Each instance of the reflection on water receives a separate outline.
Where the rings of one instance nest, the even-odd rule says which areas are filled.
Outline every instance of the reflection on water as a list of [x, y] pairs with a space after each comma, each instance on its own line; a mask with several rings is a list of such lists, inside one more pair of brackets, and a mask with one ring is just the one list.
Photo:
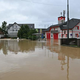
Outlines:
[[[35, 47], [37, 46], [37, 43], [32, 41], [24, 40], [16, 41], [18, 40], [5, 40], [7, 41], [3, 40], [1, 41], [0, 42], [0, 50], [2, 50], [4, 55], [7, 55], [9, 51], [10, 51], [16, 54], [19, 52], [24, 52], [33, 51], [31, 52], [35, 51]], [[43, 42], [40, 46], [38, 43], [38, 48], [39, 46], [42, 47], [43, 48]], [[42, 45], [42, 46], [41, 46], [41, 45]]]
[[[79, 76], [80, 72], [79, 73], [80, 66], [80, 62], [79, 64], [80, 58], [80, 49], [78, 48], [68, 47], [64, 46], [60, 46], [60, 42], [59, 40], [53, 41], [55, 40], [48, 40], [45, 42], [34, 41], [24, 40], [17, 41], [17, 40], [5, 40], [0, 41], [0, 53], [1, 51], [0, 60], [0, 70], [2, 70], [2, 72], [0, 71], [2, 73], [4, 69], [5, 74], [7, 71], [8, 75], [4, 75], [5, 76], [1, 78], [1, 76], [0, 75], [0, 80], [12, 80], [10, 79], [14, 80], [18, 80], [14, 77], [17, 77], [19, 80], [22, 80], [21, 76], [22, 77], [24, 77], [24, 79], [33, 80], [79, 80]], [[13, 72], [15, 72], [15, 75], [10, 75], [14, 73]], [[9, 78], [8, 76], [9, 74], [10, 76]], [[32, 53], [34, 54], [29, 54]], [[7, 56], [2, 56], [5, 55]], [[10, 72], [11, 70], [12, 72]], [[23, 74], [24, 72], [24, 76]], [[18, 78], [20, 77], [20, 79]], [[14, 54], [11, 54], [12, 53]], [[26, 54], [23, 54], [24, 53]], [[20, 71], [17, 71], [18, 70]], [[75, 75], [76, 74], [78, 75]]]
[[[67, 67], [67, 80], [69, 80], [69, 65], [70, 61], [69, 58], [76, 59], [80, 59], [80, 48], [68, 47], [64, 46], [60, 46], [60, 41], [58, 40], [53, 41], [55, 40], [47, 40], [47, 41], [46, 45], [51, 52], [56, 52], [57, 55], [58, 53], [58, 60], [62, 61], [61, 62], [61, 70], [64, 70], [64, 67], [62, 66], [66, 65]], [[53, 54], [52, 57], [53, 59]], [[49, 57], [49, 56], [48, 55], [48, 57]]]

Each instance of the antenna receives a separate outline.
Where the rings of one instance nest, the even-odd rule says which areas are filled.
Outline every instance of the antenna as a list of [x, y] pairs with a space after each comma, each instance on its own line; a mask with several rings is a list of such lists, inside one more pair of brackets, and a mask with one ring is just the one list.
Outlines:
[[62, 12], [60, 14], [62, 17]]
[[63, 17], [65, 17], [65, 10], [63, 10]]

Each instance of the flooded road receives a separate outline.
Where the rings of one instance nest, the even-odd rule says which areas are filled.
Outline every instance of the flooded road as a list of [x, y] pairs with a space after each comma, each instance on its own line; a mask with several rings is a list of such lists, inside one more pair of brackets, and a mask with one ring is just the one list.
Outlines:
[[16, 41], [18, 40], [0, 40], [0, 80], [79, 80], [80, 78], [80, 48], [76, 48], [63, 46], [60, 46], [59, 42], [61, 41], [55, 41], [51, 40], [50, 42], [50, 40], [45, 42], [34, 41], [24, 40]]

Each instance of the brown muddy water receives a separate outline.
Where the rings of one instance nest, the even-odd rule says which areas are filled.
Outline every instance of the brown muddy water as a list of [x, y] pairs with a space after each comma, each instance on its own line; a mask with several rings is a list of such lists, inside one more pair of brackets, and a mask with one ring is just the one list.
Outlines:
[[55, 41], [51, 40], [50, 42], [50, 40], [45, 42], [43, 41], [36, 41], [22, 40], [18, 41], [16, 40], [0, 40], [0, 80], [80, 80], [80, 48], [76, 48], [63, 46], [60, 46], [59, 42], [61, 41]]

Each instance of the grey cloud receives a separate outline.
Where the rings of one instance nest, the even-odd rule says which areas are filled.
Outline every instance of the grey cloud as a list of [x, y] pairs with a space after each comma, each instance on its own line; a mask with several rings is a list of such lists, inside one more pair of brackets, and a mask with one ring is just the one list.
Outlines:
[[[32, 23], [36, 24], [36, 27], [45, 27], [45, 26], [47, 27], [52, 24], [56, 24], [58, 22], [57, 17], [60, 16], [60, 12], [64, 11], [62, 10], [68, 10], [66, 9], [67, 3], [66, 5], [67, 0], [39, 0], [41, 1], [35, 0], [2, 0], [4, 1], [0, 1], [0, 6], [1, 4], [0, 11], [0, 17], [1, 15], [0, 23], [1, 25], [1, 22], [5, 20], [9, 23], [12, 23], [16, 21], [16, 22], [21, 23]], [[79, 15], [80, 11], [79, 9], [80, 5], [79, 4], [79, 0], [70, 0], [70, 18], [75, 18], [73, 17], [78, 18], [80, 18]], [[76, 12], [77, 10], [77, 14]]]

